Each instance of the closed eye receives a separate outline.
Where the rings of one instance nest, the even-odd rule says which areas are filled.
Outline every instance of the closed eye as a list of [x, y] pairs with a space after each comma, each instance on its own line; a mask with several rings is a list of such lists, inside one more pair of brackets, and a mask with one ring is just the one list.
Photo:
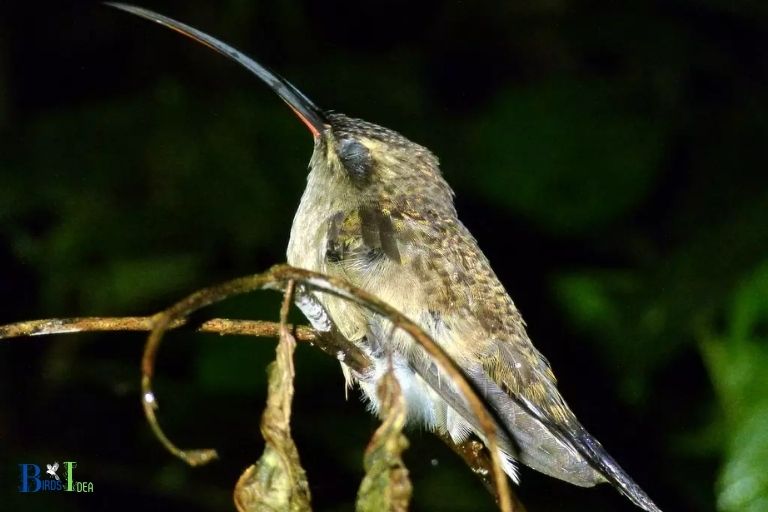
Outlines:
[[368, 177], [371, 171], [372, 165], [372, 159], [368, 148], [358, 141], [350, 138], [346, 138], [339, 141], [338, 150], [338, 156], [343, 165], [351, 178], [356, 181], [361, 181]]

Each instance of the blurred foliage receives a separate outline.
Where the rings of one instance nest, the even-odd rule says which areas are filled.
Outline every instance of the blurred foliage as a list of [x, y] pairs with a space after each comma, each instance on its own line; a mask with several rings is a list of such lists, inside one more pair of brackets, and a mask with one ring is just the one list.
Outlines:
[[[433, 149], [457, 195], [457, 207], [528, 321], [532, 338], [553, 364], [563, 391], [583, 422], [665, 510], [768, 510], [765, 474], [768, 422], [766, 359], [768, 220], [768, 13], [763, 2], [688, 1], [410, 2], [373, 3], [156, 0], [145, 5], [207, 30], [280, 71], [321, 105], [388, 126]], [[279, 100], [239, 68], [180, 37], [92, 2], [5, 2], [0, 9], [0, 322], [52, 316], [146, 314], [197, 288], [283, 262], [290, 224], [304, 184], [311, 139]], [[173, 334], [160, 352], [157, 387], [166, 430], [183, 445], [216, 445], [224, 462], [191, 471], [161, 452], [140, 415], [138, 381], [139, 335], [71, 336], [4, 344], [0, 360], [0, 452], [8, 463], [0, 471], [0, 502], [10, 509], [104, 510], [217, 510], [231, 506], [231, 485], [262, 448], [256, 426], [266, 398], [265, 368], [273, 353], [273, 342]], [[345, 400], [338, 364], [316, 351], [302, 346], [296, 352], [296, 389], [293, 431], [318, 510], [352, 510], [366, 442], [377, 425], [356, 399]], [[452, 454], [425, 433], [413, 432], [404, 458], [413, 482], [413, 510], [493, 510], [483, 488]], [[529, 510], [634, 510], [612, 488], [578, 489], [524, 470], [520, 496]], [[93, 496], [25, 496], [15, 492], [17, 462], [45, 462], [66, 456], [78, 459], [83, 478], [96, 484]], [[210, 315], [277, 319], [278, 297], [259, 293], [216, 307]]]
[[768, 394], [755, 391], [768, 389], [768, 300], [768, 259], [764, 264], [748, 277], [734, 295], [729, 310], [724, 333], [707, 336], [703, 343], [704, 355], [712, 376], [714, 385], [723, 410], [726, 435], [724, 441], [726, 461], [720, 475], [718, 503], [721, 510], [727, 511], [754, 512], [768, 510], [768, 474], [765, 469], [768, 458]]
[[[657, 120], [655, 127], [648, 112], [642, 116], [623, 111], [606, 83], [564, 80], [551, 83], [538, 83], [523, 90], [511, 90], [492, 105], [473, 129], [476, 142], [470, 150], [478, 156], [476, 167], [484, 171], [473, 174], [471, 182], [478, 193], [504, 206], [518, 211], [534, 222], [551, 231], [572, 235], [602, 227], [606, 223], [623, 215], [645, 197], [658, 171], [665, 138], [663, 124]], [[507, 180], [515, 186], [498, 187]], [[529, 176], [533, 169], [536, 177]]]

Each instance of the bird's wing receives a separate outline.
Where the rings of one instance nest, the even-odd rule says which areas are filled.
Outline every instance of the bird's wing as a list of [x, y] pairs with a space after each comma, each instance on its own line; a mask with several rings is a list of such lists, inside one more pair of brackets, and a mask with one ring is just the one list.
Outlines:
[[[478, 325], [467, 319], [477, 312], [469, 311], [479, 299], [466, 292], [478, 283], [466, 282], [481, 274], [480, 269], [465, 268], [474, 263], [481, 264], [482, 255], [458, 254], [465, 240], [450, 240], [455, 230], [448, 225], [441, 232], [439, 219], [411, 219], [402, 223], [403, 212], [389, 205], [385, 208], [370, 204], [351, 211], [336, 215], [329, 224], [327, 259], [345, 278], [358, 285], [364, 285], [383, 271], [382, 266], [395, 265], [400, 268], [395, 272], [388, 268], [388, 280], [416, 280], [416, 284], [424, 293], [426, 303], [419, 305], [435, 312], [449, 302], [457, 309], [467, 309], [460, 327], [444, 316], [440, 319], [452, 329], [476, 329], [482, 333], [493, 322], [493, 311], [483, 311], [481, 320], [488, 326]], [[574, 449], [551, 434], [544, 425], [513, 400], [478, 367], [472, 378], [512, 433], [512, 440], [507, 436], [500, 440], [505, 452], [534, 469], [581, 486], [590, 486], [603, 480]], [[410, 358], [413, 369], [461, 416], [477, 431], [481, 430], [477, 421], [460, 395], [429, 358], [416, 356]], [[403, 310], [402, 298], [387, 295], [388, 285], [381, 283], [375, 287], [380, 298]], [[442, 343], [450, 352], [454, 351], [449, 343]], [[517, 354], [517, 362], [523, 361], [524, 355]], [[464, 335], [463, 340], [472, 343], [471, 337]], [[491, 348], [491, 343], [479, 344]], [[401, 283], [398, 287], [402, 288], [409, 283]], [[436, 330], [434, 325], [427, 330]]]
[[[526, 358], [517, 347], [519, 341], [512, 342], [501, 340], [495, 343], [495, 352], [491, 358], [485, 360], [483, 370], [477, 378], [481, 381], [488, 381], [496, 385], [500, 391], [546, 428], [548, 432], [562, 443], [574, 450], [607, 481], [639, 507], [649, 512], [661, 512], [647, 495], [618, 464], [601, 445], [580, 423], [568, 407], [556, 388], [554, 380], [543, 377], [537, 370], [529, 374], [518, 372], [515, 365]], [[504, 403], [503, 396], [500, 403]]]
[[[482, 369], [473, 376], [479, 387], [490, 386], [496, 399], [494, 404], [500, 411], [515, 410], [510, 404], [514, 403], [523, 411], [544, 426], [547, 431], [564, 445], [575, 451], [609, 482], [638, 506], [650, 512], [659, 512], [658, 508], [645, 493], [614, 460], [596, 439], [589, 434], [579, 422], [557, 389], [556, 380], [548, 361], [533, 345], [527, 334], [522, 317], [504, 288], [496, 277], [484, 256], [477, 247], [475, 240], [465, 231], [463, 255], [455, 256], [454, 261], [461, 262], [470, 259], [480, 263], [474, 288], [476, 296], [470, 305], [471, 315], [484, 327], [488, 342], [477, 344], [474, 353]], [[471, 339], [479, 331], [475, 325], [471, 330], [462, 335]], [[562, 475], [553, 475], [568, 480], [567, 473]], [[455, 263], [460, 266], [466, 263]]]
[[[492, 270], [489, 263], [469, 231], [456, 219], [451, 235], [454, 240], [442, 252], [442, 265], [450, 270], [443, 273], [443, 286], [456, 290], [467, 290], [464, 303], [456, 302], [464, 309], [454, 323], [454, 340], [464, 340], [481, 368], [472, 376], [479, 388], [493, 391], [488, 395], [504, 421], [515, 422], [515, 416], [508, 417], [517, 407], [543, 426], [562, 445], [575, 452], [636, 505], [650, 512], [660, 512], [655, 504], [606, 451], [597, 440], [584, 429], [559, 393], [554, 374], [546, 358], [534, 347], [527, 334], [524, 321], [509, 295]], [[531, 448], [523, 446], [521, 460], [538, 461], [542, 455], [539, 445], [533, 444]], [[569, 471], [554, 475], [568, 481]], [[568, 458], [566, 453], [558, 453], [557, 457]], [[479, 332], [484, 334], [483, 340], [478, 340]], [[463, 281], [471, 282], [469, 287]], [[453, 293], [461, 299], [461, 294]]]
[[326, 259], [332, 263], [339, 263], [346, 267], [363, 272], [379, 258], [385, 258], [392, 262], [397, 264], [401, 263], [398, 240], [398, 234], [394, 225], [391, 212], [375, 204], [364, 204], [350, 211], [337, 213], [330, 221], [328, 230], [326, 253]]
[[[513, 400], [477, 368], [469, 371], [468, 376], [506, 428], [497, 432], [499, 445], [505, 453], [537, 471], [582, 487], [591, 487], [605, 480], [579, 453], [550, 432], [547, 428]], [[414, 358], [411, 362], [411, 366], [440, 396], [446, 403], [472, 426], [475, 432], [482, 432], [478, 421], [463, 398], [450, 381], [443, 376], [435, 365], [424, 358]]]
[[[442, 215], [438, 212], [420, 212], [389, 204], [369, 203], [351, 211], [338, 214], [330, 223], [326, 261], [341, 274], [355, 284], [376, 292], [379, 297], [413, 318], [417, 308], [407, 305], [410, 289], [417, 286], [421, 303], [417, 306], [434, 314], [451, 333], [450, 342], [438, 339], [450, 355], [464, 354], [464, 366], [474, 367], [471, 377], [516, 439], [502, 439], [509, 454], [541, 472], [586, 487], [607, 479], [637, 505], [650, 512], [659, 510], [648, 497], [580, 424], [558, 391], [555, 377], [547, 360], [533, 345], [527, 335], [523, 319], [471, 234], [452, 214]], [[448, 404], [477, 429], [478, 423], [456, 391], [449, 385], [441, 385], [440, 375], [417, 350], [410, 358], [413, 367]]]

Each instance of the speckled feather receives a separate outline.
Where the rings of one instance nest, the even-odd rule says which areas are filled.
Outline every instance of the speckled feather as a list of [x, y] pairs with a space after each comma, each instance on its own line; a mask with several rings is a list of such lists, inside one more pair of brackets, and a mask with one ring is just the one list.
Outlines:
[[[460, 345], [443, 347], [455, 355], [476, 359], [488, 373], [489, 377], [516, 395], [535, 403], [546, 416], [556, 423], [566, 423], [574, 418], [557, 391], [554, 375], [547, 361], [534, 347], [527, 336], [523, 319], [471, 234], [458, 219], [453, 203], [453, 192], [440, 174], [436, 157], [425, 148], [409, 141], [397, 133], [373, 124], [335, 114], [331, 119], [334, 139], [352, 136], [378, 142], [386, 146], [388, 162], [374, 159], [376, 167], [364, 185], [348, 192], [357, 196], [350, 202], [353, 207], [332, 212], [327, 230], [325, 262], [318, 262], [325, 272], [342, 275], [357, 285], [364, 285], [380, 276], [370, 275], [388, 265], [397, 275], [382, 276], [399, 283], [416, 285], [423, 300], [419, 303], [434, 315], [445, 319], [462, 318], [462, 335], [455, 338]], [[387, 286], [389, 293], [370, 290], [394, 305], [401, 302], [401, 290]], [[313, 172], [329, 172], [329, 169], [319, 169]], [[344, 319], [333, 319], [343, 325]]]
[[[343, 277], [375, 294], [423, 326], [467, 372], [513, 433], [513, 439], [502, 437], [503, 454], [548, 474], [585, 487], [608, 480], [639, 506], [650, 511], [658, 510], [648, 497], [582, 427], [558, 391], [551, 366], [529, 340], [522, 317], [470, 232], [459, 220], [453, 202], [453, 192], [440, 173], [437, 159], [430, 151], [389, 129], [331, 112], [327, 130], [316, 140], [307, 185], [294, 221], [287, 257], [291, 264]], [[408, 404], [409, 421], [447, 433], [459, 443], [471, 432], [479, 435], [478, 423], [462, 399], [409, 337], [392, 331], [388, 322], [351, 303], [329, 296], [318, 297], [341, 332], [384, 363], [393, 355]], [[375, 383], [383, 370], [371, 374], [356, 376], [376, 411]], [[354, 165], [345, 160], [342, 147], [352, 139], [363, 146], [353, 153]], [[361, 172], [360, 155], [366, 155], [368, 166]], [[507, 468], [512, 478], [518, 478], [511, 465]]]

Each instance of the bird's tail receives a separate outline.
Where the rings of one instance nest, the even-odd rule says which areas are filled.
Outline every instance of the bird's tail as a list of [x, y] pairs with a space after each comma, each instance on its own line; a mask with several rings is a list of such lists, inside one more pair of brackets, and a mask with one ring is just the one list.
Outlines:
[[596, 439], [579, 424], [578, 427], [568, 432], [562, 432], [570, 440], [573, 445], [608, 481], [637, 506], [648, 512], [661, 512], [645, 492], [630, 477], [608, 453]]

